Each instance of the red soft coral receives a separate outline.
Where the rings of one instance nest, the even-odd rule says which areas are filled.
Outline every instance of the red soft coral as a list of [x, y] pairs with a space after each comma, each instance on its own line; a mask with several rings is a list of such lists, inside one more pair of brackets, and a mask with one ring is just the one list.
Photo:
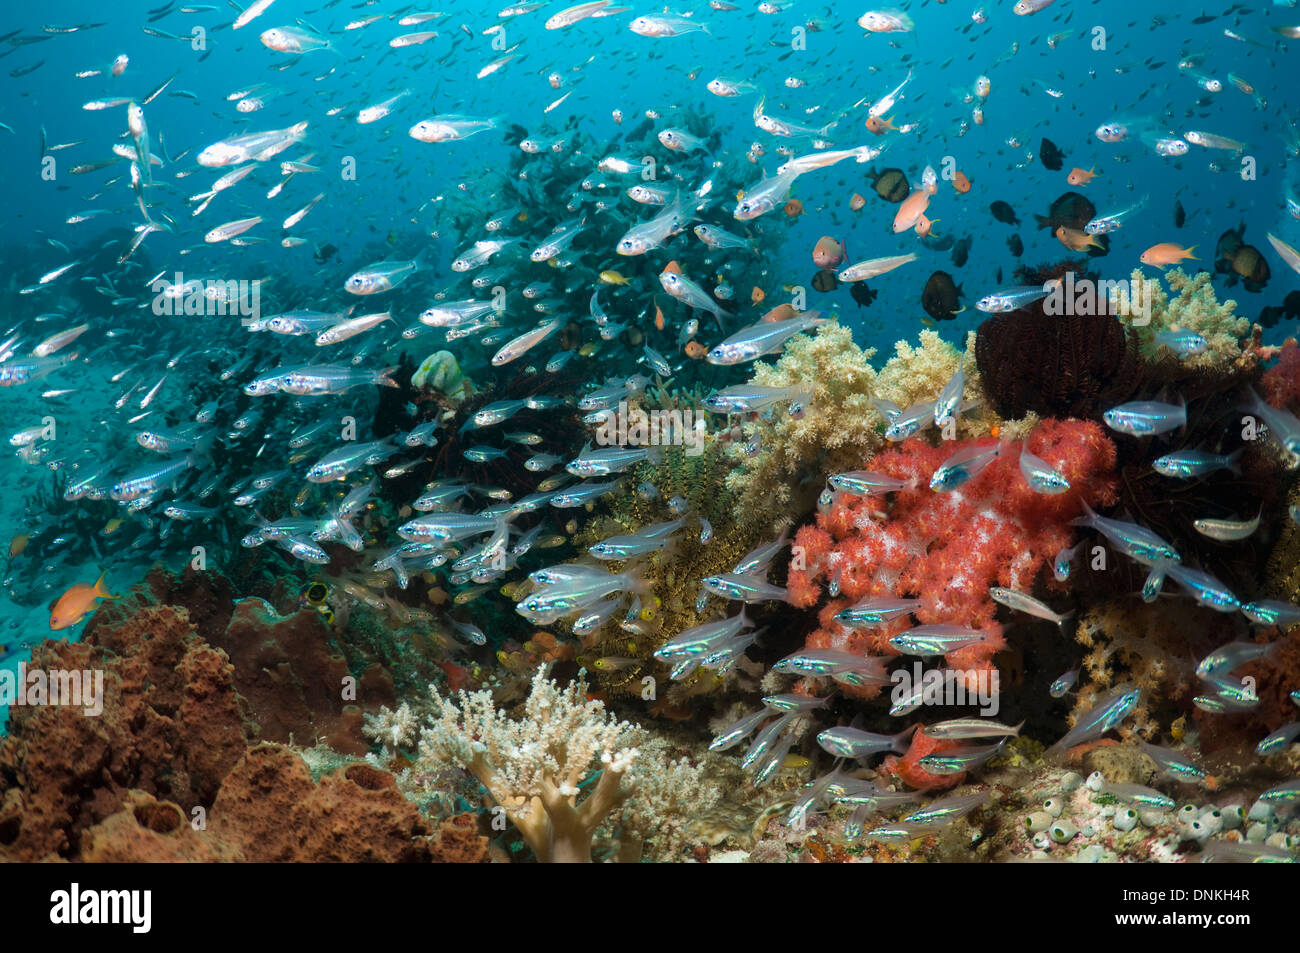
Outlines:
[[[878, 629], [844, 629], [833, 619], [837, 612], [868, 597], [908, 597], [922, 601], [914, 615], [921, 624], [950, 624], [984, 629], [986, 642], [948, 654], [946, 664], [969, 672], [992, 669], [992, 657], [1004, 646], [988, 587], [996, 585], [1030, 592], [1045, 565], [1072, 543], [1076, 532], [1069, 522], [1083, 513], [1082, 501], [1097, 509], [1116, 502], [1115, 447], [1094, 421], [1044, 420], [1024, 442], [1024, 447], [1059, 471], [1070, 484], [1070, 490], [1053, 496], [1032, 491], [1020, 471], [1017, 446], [1006, 445], [1000, 457], [954, 492], [932, 492], [928, 483], [935, 470], [953, 454], [978, 442], [949, 442], [937, 447], [915, 438], [870, 459], [871, 470], [913, 482], [913, 487], [880, 498], [842, 495], [796, 536], [796, 555], [787, 580], [792, 603], [808, 607], [819, 601], [824, 587], [838, 579], [838, 594], [819, 613], [820, 627], [807, 638], [808, 648], [832, 648], [870, 655], [898, 655], [887, 640], [915, 624], [906, 615]], [[868, 699], [879, 692], [879, 686], [844, 690]]]
[[1266, 402], [1275, 407], [1295, 410], [1300, 401], [1300, 349], [1295, 338], [1288, 338], [1277, 352], [1278, 362], [1261, 376], [1260, 383], [1260, 394]]
[[961, 783], [966, 777], [965, 771], [944, 775], [938, 775], [925, 771], [919, 764], [920, 759], [932, 754], [961, 748], [958, 742], [935, 739], [918, 730], [913, 736], [907, 752], [900, 757], [893, 755], [886, 757], [879, 769], [880, 774], [891, 775], [905, 782], [909, 787], [924, 791], [949, 788]]

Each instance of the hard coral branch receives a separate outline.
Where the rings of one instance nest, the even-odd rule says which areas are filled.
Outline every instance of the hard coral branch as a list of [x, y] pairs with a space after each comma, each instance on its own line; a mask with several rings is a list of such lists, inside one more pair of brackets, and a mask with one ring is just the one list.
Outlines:
[[639, 859], [643, 842], [652, 837], [665, 852], [678, 846], [687, 807], [706, 806], [717, 793], [701, 785], [697, 768], [642, 754], [648, 737], [642, 729], [608, 715], [602, 702], [587, 699], [584, 679], [563, 687], [550, 680], [548, 666], [536, 672], [521, 720], [495, 710], [490, 692], [458, 693], [454, 702], [430, 688], [440, 715], [420, 735], [420, 769], [432, 771], [450, 762], [464, 767], [478, 779], [496, 805], [502, 806], [540, 862], [591, 862], [593, 838], [608, 830], [618, 839], [618, 859]]

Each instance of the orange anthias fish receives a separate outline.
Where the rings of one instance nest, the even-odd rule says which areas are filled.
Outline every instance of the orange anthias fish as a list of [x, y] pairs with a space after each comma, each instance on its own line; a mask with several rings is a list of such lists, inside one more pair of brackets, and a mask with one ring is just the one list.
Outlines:
[[1095, 176], [1096, 178], [1095, 167], [1085, 170], [1076, 167], [1072, 169], [1067, 178], [1068, 184], [1076, 186], [1088, 185]]
[[1163, 267], [1177, 263], [1186, 259], [1199, 260], [1193, 253], [1196, 246], [1185, 249], [1174, 243], [1161, 243], [1152, 246], [1141, 254], [1140, 259], [1142, 264], [1159, 267]]
[[845, 244], [829, 236], [824, 236], [817, 241], [812, 252], [812, 258], [816, 266], [823, 269], [837, 268], [846, 258]]
[[11, 559], [21, 554], [27, 546], [30, 538], [28, 534], [18, 534], [12, 538], [9, 547], [9, 556]]
[[892, 116], [884, 119], [872, 116], [865, 121], [866, 128], [875, 135], [882, 135], [889, 131], [898, 131], [892, 122]]
[[859, 211], [865, 206], [866, 202], [865, 198], [859, 193], [856, 192], [852, 194], [849, 204], [852, 211]]
[[760, 323], [768, 323], [786, 320], [798, 316], [798, 312], [790, 303], [782, 303], [763, 315], [760, 319]]
[[654, 322], [656, 329], [661, 331], [664, 330], [665, 324], [665, 318], [663, 312], [656, 299], [653, 301], [654, 305]]
[[905, 199], [900, 204], [893, 225], [893, 232], [900, 233], [912, 228], [918, 223], [928, 207], [930, 199], [930, 193], [923, 189], [916, 189]]
[[698, 360], [704, 357], [708, 350], [699, 341], [691, 340], [683, 348], [685, 354], [692, 359]]
[[754, 286], [751, 293], [751, 303], [755, 305], [760, 304], [765, 300], [765, 293], [759, 286]]
[[922, 214], [916, 223], [915, 227], [915, 231], [918, 236], [924, 238], [931, 234], [933, 224], [939, 219], [932, 220]]
[[53, 630], [61, 630], [75, 625], [98, 607], [97, 599], [116, 599], [104, 587], [105, 572], [99, 578], [93, 585], [78, 583], [71, 586], [52, 606], [49, 627]]
[[785, 203], [784, 211], [787, 216], [793, 218], [802, 214], [804, 210], [802, 202], [797, 199], [791, 199]]
[[954, 172], [952, 180], [955, 191], [961, 194], [969, 193], [971, 187], [971, 183], [967, 176], [959, 170]]

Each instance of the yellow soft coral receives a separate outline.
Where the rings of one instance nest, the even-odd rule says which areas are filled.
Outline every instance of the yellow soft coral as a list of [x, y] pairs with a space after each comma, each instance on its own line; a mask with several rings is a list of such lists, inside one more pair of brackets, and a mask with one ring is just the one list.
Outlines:
[[1221, 302], [1217, 300], [1209, 272], [1202, 271], [1190, 276], [1179, 269], [1170, 269], [1163, 274], [1173, 297], [1166, 292], [1159, 279], [1146, 276], [1139, 270], [1133, 270], [1132, 280], [1144, 284], [1151, 303], [1151, 322], [1145, 323], [1145, 315], [1140, 312], [1120, 320], [1135, 328], [1143, 357], [1156, 357], [1171, 353], [1155, 340], [1156, 332], [1177, 329], [1195, 331], [1207, 340], [1209, 347], [1204, 353], [1184, 358], [1184, 366], [1191, 368], [1221, 367], [1236, 362], [1242, 354], [1243, 340], [1248, 337], [1251, 325], [1248, 319], [1235, 316], [1236, 301], [1230, 300]]
[[896, 354], [881, 368], [875, 387], [876, 396], [893, 402], [902, 408], [935, 398], [960, 367], [966, 377], [962, 404], [971, 408], [960, 416], [958, 438], [965, 439], [988, 436], [996, 427], [999, 435], [1016, 440], [1028, 434], [1040, 420], [1033, 413], [1018, 421], [1003, 420], [996, 416], [985, 400], [980, 373], [977, 367], [974, 352], [976, 332], [969, 332], [964, 352], [943, 340], [935, 330], [921, 330], [917, 346], [901, 339], [895, 346]]
[[805, 385], [813, 396], [797, 419], [784, 410], [743, 425], [745, 442], [758, 441], [758, 450], [750, 457], [740, 445], [733, 449], [733, 458], [741, 465], [727, 477], [726, 485], [744, 501], [775, 517], [788, 512], [796, 497], [819, 492], [822, 485], [801, 485], [807, 478], [858, 468], [882, 443], [883, 418], [870, 402], [877, 375], [869, 362], [875, 350], [862, 350], [853, 342], [850, 330], [833, 321], [820, 327], [816, 335], [800, 335], [792, 339], [775, 365], [757, 364], [751, 383], [767, 386]]

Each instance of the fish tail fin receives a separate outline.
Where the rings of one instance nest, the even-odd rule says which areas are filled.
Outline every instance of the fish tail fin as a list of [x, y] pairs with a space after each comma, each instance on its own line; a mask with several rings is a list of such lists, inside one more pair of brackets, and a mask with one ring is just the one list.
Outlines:
[[1086, 500], [1080, 500], [1084, 511], [1084, 515], [1071, 520], [1071, 525], [1088, 526], [1094, 526], [1097, 515], [1094, 510], [1090, 507]]
[[1231, 453], [1227, 459], [1227, 469], [1235, 476], [1241, 477], [1242, 469], [1240, 465], [1240, 459], [1246, 448], [1242, 447]]
[[1193, 245], [1186, 250], [1185, 258], [1187, 259], [1200, 261], [1201, 259], [1191, 253], [1195, 251], [1197, 246]]
[[1271, 643], [1260, 657], [1260, 661], [1272, 661], [1282, 648], [1288, 641], [1284, 639], [1278, 639]]
[[893, 736], [890, 751], [901, 755], [906, 753], [910, 744], [912, 736], [920, 726], [919, 723], [914, 723]]
[[1044, 760], [1052, 762], [1061, 762], [1065, 760], [1066, 752], [1074, 745], [1066, 743], [1073, 740], [1068, 735], [1044, 751], [1043, 756]]
[[92, 591], [95, 596], [106, 599], [117, 599], [118, 596], [111, 594], [104, 585], [106, 575], [106, 571], [103, 571], [95, 583]]
[[398, 366], [392, 366], [376, 372], [374, 382], [377, 386], [383, 386], [395, 388], [400, 388], [401, 385], [390, 376], [399, 370]]

